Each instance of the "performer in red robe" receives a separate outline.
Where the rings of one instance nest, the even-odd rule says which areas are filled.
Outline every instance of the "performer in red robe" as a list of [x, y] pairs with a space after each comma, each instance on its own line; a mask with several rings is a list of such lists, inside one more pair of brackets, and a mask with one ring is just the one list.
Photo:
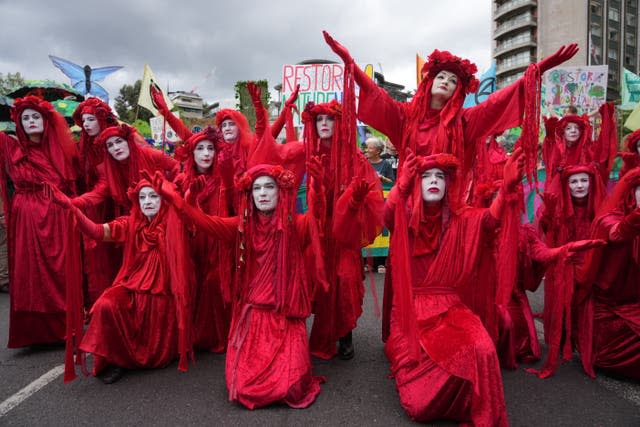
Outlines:
[[545, 192], [559, 192], [561, 184], [560, 174], [567, 167], [578, 165], [592, 164], [598, 170], [603, 186], [607, 185], [617, 150], [617, 137], [614, 107], [612, 103], [604, 103], [599, 110], [602, 120], [598, 139], [592, 140], [592, 128], [588, 115], [566, 115], [560, 119], [555, 117], [545, 118], [545, 126], [546, 134], [543, 146], [543, 160], [545, 165], [546, 177]]
[[[524, 159], [520, 148], [509, 161], [505, 169], [505, 194], [500, 193], [489, 209], [470, 208], [462, 203], [459, 172], [460, 164], [453, 155], [442, 154], [416, 158], [409, 152], [397, 186], [389, 194], [385, 208], [385, 222], [391, 233], [392, 298], [390, 334], [385, 346], [402, 405], [411, 418], [420, 421], [451, 419], [476, 425], [508, 425], [499, 363], [494, 344], [478, 317], [462, 301], [462, 293], [482, 293], [492, 288], [477, 276], [483, 242], [494, 237], [508, 196], [519, 182], [524, 166]], [[495, 304], [495, 291], [492, 297]]]
[[[522, 124], [523, 118], [530, 133], [525, 139], [532, 142], [526, 144], [525, 151], [527, 155], [528, 171], [535, 169], [537, 141], [540, 75], [574, 56], [578, 49], [576, 43], [561, 47], [555, 54], [532, 66], [525, 76], [512, 84], [491, 94], [485, 102], [470, 108], [462, 108], [466, 94], [475, 92], [479, 83], [475, 76], [477, 68], [473, 63], [444, 51], [435, 50], [429, 57], [422, 70], [423, 78], [411, 102], [401, 103], [392, 99], [385, 90], [379, 87], [357, 66], [353, 66], [355, 79], [360, 88], [358, 118], [387, 136], [400, 153], [402, 162], [407, 146], [418, 155], [426, 155], [438, 153], [452, 153], [463, 163], [465, 182], [469, 181], [476, 145], [483, 144], [485, 137]], [[347, 49], [324, 32], [325, 40], [334, 52], [350, 67], [354, 61]]]
[[[312, 376], [305, 319], [311, 314], [311, 292], [301, 252], [315, 233], [310, 230], [315, 220], [309, 215], [294, 215], [296, 190], [294, 174], [283, 167], [249, 162], [249, 170], [238, 179], [237, 187], [241, 194], [241, 217], [226, 218], [207, 215], [183, 201], [158, 174], [154, 182], [155, 187], [182, 212], [183, 216], [200, 228], [216, 238], [228, 241], [236, 239], [238, 252], [233, 314], [226, 361], [226, 380], [230, 399], [252, 409], [279, 402], [294, 408], [305, 408], [312, 404], [320, 391], [321, 378]], [[317, 159], [313, 171], [320, 167]]]
[[[65, 287], [66, 283], [73, 283], [80, 287], [81, 275], [79, 235], [74, 231], [71, 216], [64, 210], [52, 203], [43, 193], [43, 182], [52, 182], [70, 196], [75, 195], [77, 173], [73, 166], [77, 161], [77, 150], [64, 118], [58, 114], [50, 103], [33, 96], [16, 99], [11, 110], [11, 117], [16, 125], [17, 140], [0, 132], [0, 167], [2, 171], [2, 191], [8, 235], [10, 288], [9, 349], [37, 344], [61, 343], [64, 339], [67, 305]], [[7, 191], [7, 178], [13, 183], [14, 193], [9, 199]]]
[[105, 155], [104, 168], [104, 176], [95, 186], [92, 190], [72, 200], [74, 205], [84, 210], [89, 206], [99, 204], [110, 198], [115, 202], [115, 208], [118, 215], [127, 215], [132, 206], [127, 196], [128, 187], [140, 181], [140, 170], [162, 171], [171, 179], [176, 176], [179, 170], [179, 164], [176, 160], [149, 146], [135, 129], [125, 124], [103, 129], [94, 143], [106, 148], [108, 155]]
[[623, 161], [623, 164], [620, 170], [620, 179], [630, 170], [636, 167], [640, 166], [640, 144], [637, 143], [640, 141], [640, 129], [628, 135], [626, 139], [626, 143], [627, 151], [621, 152], [620, 154]]
[[[311, 206], [319, 187], [326, 189], [327, 202], [325, 211], [321, 214], [321, 237], [325, 268], [324, 278], [329, 282], [328, 290], [318, 284], [320, 278], [314, 277], [315, 288], [314, 309], [315, 316], [310, 339], [311, 354], [322, 359], [330, 359], [337, 354], [343, 359], [351, 359], [354, 355], [352, 332], [361, 314], [364, 295], [362, 254], [361, 249], [372, 242], [382, 229], [382, 213], [384, 201], [379, 178], [362, 153], [357, 149], [355, 139], [355, 114], [351, 116], [352, 123], [344, 123], [350, 119], [344, 117], [341, 104], [334, 101], [323, 104], [308, 103], [302, 116], [305, 127], [305, 146], [308, 156], [319, 156], [323, 163], [323, 174], [318, 182], [310, 178], [307, 188], [307, 200]], [[355, 191], [363, 183], [370, 188], [362, 203], [353, 201]], [[310, 249], [305, 254], [308, 264], [312, 264], [319, 254]]]
[[580, 285], [577, 293], [578, 311], [578, 331], [577, 345], [585, 372], [595, 378], [594, 367], [619, 375], [640, 379], [640, 187], [640, 167], [627, 172], [616, 186], [611, 196], [603, 206], [598, 217], [594, 222], [591, 234], [593, 238], [604, 239], [608, 242], [605, 247], [592, 250], [578, 274]]
[[122, 267], [112, 286], [105, 291], [93, 305], [90, 322], [77, 351], [93, 353], [93, 374], [101, 377], [104, 383], [112, 383], [120, 379], [126, 369], [164, 367], [180, 355], [179, 369], [187, 370], [187, 357], [191, 351], [191, 282], [189, 274], [194, 270], [188, 261], [183, 223], [172, 208], [164, 203], [148, 181], [142, 180], [127, 193], [132, 205], [131, 214], [104, 224], [97, 224], [88, 219], [66, 196], [51, 186], [52, 199], [75, 215], [79, 228], [91, 239], [124, 243], [125, 251]]
[[[108, 127], [117, 126], [118, 122], [110, 107], [98, 98], [89, 98], [78, 105], [72, 117], [77, 126], [81, 127], [79, 146], [81, 179], [78, 193], [82, 194], [93, 189], [100, 179], [104, 179], [104, 163], [106, 151], [104, 145], [95, 143], [100, 132]], [[86, 277], [85, 303], [88, 308], [114, 280], [120, 266], [123, 252], [112, 243], [96, 242], [90, 239], [83, 239], [83, 267]], [[107, 222], [115, 218], [113, 201], [109, 199], [102, 203], [86, 206], [85, 213], [94, 222], [102, 223]], [[114, 261], [107, 264], [104, 263], [105, 258]]]
[[[537, 214], [540, 226], [545, 235], [545, 244], [554, 249], [567, 243], [589, 238], [589, 230], [597, 208], [602, 201], [604, 193], [601, 176], [595, 166], [587, 166], [571, 166], [564, 168], [558, 177], [562, 185], [559, 193], [545, 191], [543, 198], [544, 203]], [[583, 263], [583, 257], [577, 255], [568, 262], [557, 263], [545, 276], [544, 320], [545, 340], [549, 348], [545, 363], [541, 370], [532, 369], [528, 370], [543, 379], [553, 374], [557, 368], [560, 354], [565, 361], [572, 358], [573, 301], [576, 267]]]
[[[194, 308], [194, 348], [218, 353], [226, 351], [231, 313], [231, 289], [233, 270], [233, 247], [232, 242], [214, 239], [198, 229], [192, 229], [190, 233], [189, 251], [195, 267], [196, 282]], [[233, 188], [225, 187], [221, 174], [217, 154], [222, 141], [221, 133], [214, 128], [208, 127], [201, 132], [194, 134], [183, 144], [176, 148], [176, 159], [180, 160], [184, 166], [184, 172], [177, 177], [175, 182], [179, 183], [179, 189], [189, 203], [200, 208], [205, 214], [226, 217], [234, 215], [233, 200]]]

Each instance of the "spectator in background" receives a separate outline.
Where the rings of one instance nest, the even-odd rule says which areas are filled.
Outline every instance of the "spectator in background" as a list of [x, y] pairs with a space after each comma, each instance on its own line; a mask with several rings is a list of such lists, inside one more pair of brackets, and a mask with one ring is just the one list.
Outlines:
[[384, 150], [386, 144], [379, 138], [374, 136], [368, 138], [365, 142], [366, 147], [365, 150], [365, 156], [377, 174], [383, 184], [388, 184], [393, 183], [393, 170], [391, 164], [380, 156]]
[[397, 176], [397, 172], [399, 161], [398, 153], [394, 145], [390, 141], [386, 140], [385, 143], [385, 151], [380, 157], [384, 159], [389, 163], [390, 163], [393, 171], [393, 175], [392, 179], [396, 182]]

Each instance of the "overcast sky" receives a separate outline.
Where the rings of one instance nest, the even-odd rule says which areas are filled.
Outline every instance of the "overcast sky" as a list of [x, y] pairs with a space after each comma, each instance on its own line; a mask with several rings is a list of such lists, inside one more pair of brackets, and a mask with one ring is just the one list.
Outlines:
[[434, 49], [449, 50], [476, 63], [481, 74], [491, 63], [491, 2], [487, 0], [395, 0], [355, 0], [293, 1], [237, 0], [229, 1], [205, 0], [190, 1], [138, 0], [85, 1], [75, 0], [0, 0], [0, 73], [19, 72], [27, 79], [53, 79], [68, 83], [68, 78], [52, 65], [47, 55], [59, 56], [81, 65], [89, 64], [93, 67], [120, 65], [125, 67], [106, 78], [103, 83], [113, 101], [123, 84], [131, 84], [141, 77], [145, 62], [149, 64], [160, 84], [173, 90], [196, 91], [208, 102], [233, 99], [235, 81], [267, 79], [271, 88], [281, 81], [282, 66], [313, 58], [338, 59], [324, 42], [321, 32], [324, 28], [348, 48], [359, 64], [371, 63], [388, 81], [403, 84], [409, 89], [415, 88], [415, 54], [427, 55]]

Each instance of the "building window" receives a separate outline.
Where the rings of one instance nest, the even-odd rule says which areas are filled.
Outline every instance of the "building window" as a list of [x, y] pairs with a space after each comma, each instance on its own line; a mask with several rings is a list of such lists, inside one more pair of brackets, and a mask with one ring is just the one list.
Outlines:
[[608, 58], [612, 60], [616, 60], [617, 62], [618, 57], [618, 53], [616, 50], [610, 49], [608, 51]]
[[596, 2], [591, 2], [590, 9], [591, 9], [591, 13], [592, 15], [601, 16], [602, 14], [602, 8], [600, 4]]
[[612, 21], [619, 22], [619, 13], [618, 9], [612, 8], [610, 8], [609, 11], [609, 19]]
[[628, 32], [625, 35], [626, 40], [626, 44], [631, 47], [635, 47], [636, 43], [636, 37], [634, 33]]
[[618, 30], [614, 28], [610, 28], [612, 29], [609, 29], [609, 40], [612, 41], [618, 41]]

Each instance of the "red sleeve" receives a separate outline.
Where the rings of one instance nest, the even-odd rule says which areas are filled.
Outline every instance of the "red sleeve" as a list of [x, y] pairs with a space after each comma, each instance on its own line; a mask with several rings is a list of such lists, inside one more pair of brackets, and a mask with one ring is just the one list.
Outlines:
[[395, 227], [394, 214], [395, 210], [400, 199], [400, 195], [396, 185], [390, 191], [387, 196], [384, 206], [384, 223], [387, 229], [392, 233]]
[[491, 94], [484, 102], [473, 107], [467, 108], [463, 110], [463, 119], [466, 123], [465, 130], [465, 142], [475, 144], [479, 139], [488, 135], [497, 134], [502, 132], [507, 129], [520, 125], [523, 117], [524, 112], [525, 90], [524, 79], [521, 78], [512, 84]]
[[97, 182], [92, 190], [74, 198], [74, 204], [81, 207], [84, 211], [87, 205], [92, 206], [98, 205], [106, 200], [110, 197], [110, 193], [106, 177], [104, 173], [99, 173], [99, 178]]
[[128, 231], [129, 217], [127, 216], [121, 216], [108, 223], [111, 235], [111, 241], [122, 243], [126, 241]]
[[186, 219], [198, 228], [217, 239], [228, 241], [232, 241], [235, 237], [237, 233], [238, 221], [238, 217], [228, 217], [210, 216], [206, 214], [199, 209], [186, 203], [182, 203], [179, 209], [181, 216]]
[[379, 87], [361, 70], [355, 66], [355, 78], [357, 83], [360, 88], [359, 97], [358, 111], [357, 115], [359, 119], [387, 136], [399, 152], [404, 152], [402, 133], [406, 114], [402, 103], [393, 100], [385, 90]]
[[168, 111], [163, 116], [170, 126], [183, 141], [187, 141], [193, 134], [184, 124], [181, 120], [172, 113]]
[[148, 150], [152, 158], [154, 164], [157, 170], [163, 171], [169, 180], [172, 181], [179, 174], [180, 170], [180, 165], [178, 161], [171, 157], [158, 150], [152, 149]]

